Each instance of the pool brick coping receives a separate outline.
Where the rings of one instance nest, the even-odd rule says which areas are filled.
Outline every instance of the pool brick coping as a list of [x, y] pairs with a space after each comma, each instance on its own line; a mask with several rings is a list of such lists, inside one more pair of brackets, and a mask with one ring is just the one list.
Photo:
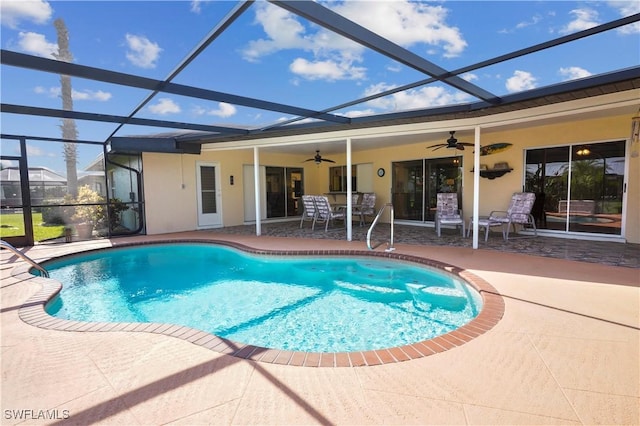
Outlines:
[[[472, 321], [455, 330], [428, 340], [391, 348], [366, 351], [327, 353], [301, 352], [266, 348], [239, 343], [205, 332], [190, 327], [163, 323], [128, 323], [82, 322], [56, 318], [45, 312], [45, 306], [63, 288], [58, 281], [31, 275], [29, 265], [22, 265], [12, 270], [12, 275], [38, 283], [43, 287], [20, 306], [19, 313], [21, 320], [30, 325], [49, 330], [81, 332], [148, 332], [178, 338], [213, 351], [253, 361], [284, 365], [311, 367], [362, 367], [401, 362], [437, 354], [465, 344], [492, 329], [504, 315], [504, 299], [493, 286], [483, 279], [470, 272], [452, 265], [416, 256], [387, 252], [352, 250], [267, 250], [250, 248], [241, 244], [225, 241], [196, 239], [198, 240], [173, 240], [115, 244], [111, 248], [119, 248], [153, 244], [170, 244], [183, 243], [214, 244], [232, 247], [252, 254], [276, 256], [341, 256], [378, 257], [415, 263], [444, 271], [459, 277], [478, 291], [483, 299], [483, 308]], [[96, 250], [77, 252], [69, 256], [85, 254]]]

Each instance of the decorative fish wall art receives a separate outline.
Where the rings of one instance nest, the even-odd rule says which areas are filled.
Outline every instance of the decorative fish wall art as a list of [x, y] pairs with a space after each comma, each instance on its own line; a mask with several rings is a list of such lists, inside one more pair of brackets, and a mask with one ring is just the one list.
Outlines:
[[490, 155], [502, 152], [510, 148], [511, 148], [512, 144], [510, 143], [500, 142], [502, 143], [495, 143], [480, 147], [480, 156], [483, 156]]

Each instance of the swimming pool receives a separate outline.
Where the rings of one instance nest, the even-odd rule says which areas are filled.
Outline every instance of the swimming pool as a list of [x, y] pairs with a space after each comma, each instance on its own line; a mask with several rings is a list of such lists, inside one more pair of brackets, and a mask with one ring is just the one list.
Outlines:
[[59, 318], [78, 321], [103, 322], [161, 322], [187, 326], [235, 341], [261, 347], [295, 351], [320, 352], [340, 352], [363, 351], [400, 346], [426, 340], [452, 331], [470, 322], [479, 313], [482, 303], [480, 295], [456, 276], [411, 263], [371, 257], [321, 256], [268, 256], [248, 254], [232, 248], [209, 244], [170, 244], [111, 249], [52, 261], [45, 264], [51, 276], [63, 284], [63, 290], [46, 307], [48, 313]]

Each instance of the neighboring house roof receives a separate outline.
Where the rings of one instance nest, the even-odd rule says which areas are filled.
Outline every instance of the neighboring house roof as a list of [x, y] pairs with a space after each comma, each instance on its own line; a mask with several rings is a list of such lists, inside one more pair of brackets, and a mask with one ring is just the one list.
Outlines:
[[[51, 170], [45, 167], [31, 167], [28, 169], [29, 179], [30, 182], [36, 182], [59, 183], [65, 185], [67, 181], [66, 177], [62, 176]], [[20, 182], [20, 170], [16, 167], [8, 167], [0, 171], [0, 180], [3, 182]]]

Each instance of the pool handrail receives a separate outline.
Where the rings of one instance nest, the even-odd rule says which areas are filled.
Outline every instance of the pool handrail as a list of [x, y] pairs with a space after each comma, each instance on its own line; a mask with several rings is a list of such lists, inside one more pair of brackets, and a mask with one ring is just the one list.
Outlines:
[[10, 250], [12, 252], [20, 258], [30, 264], [34, 268], [39, 271], [44, 278], [49, 278], [49, 274], [47, 270], [39, 264], [23, 253], [18, 250], [12, 245], [4, 240], [0, 240], [0, 247]]
[[383, 212], [384, 212], [387, 207], [390, 207], [390, 238], [389, 242], [385, 251], [389, 252], [395, 250], [393, 246], [394, 236], [394, 209], [392, 203], [385, 203], [380, 209], [374, 219], [367, 233], [367, 246], [369, 250], [373, 250], [378, 247], [384, 243], [384, 240], [374, 246], [371, 245], [371, 234]]

